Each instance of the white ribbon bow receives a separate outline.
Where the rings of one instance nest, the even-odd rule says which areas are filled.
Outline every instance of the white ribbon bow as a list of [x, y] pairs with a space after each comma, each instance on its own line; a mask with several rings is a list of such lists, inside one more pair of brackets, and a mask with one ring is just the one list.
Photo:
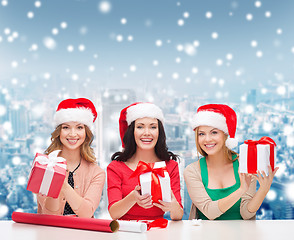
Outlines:
[[61, 157], [58, 157], [58, 155], [61, 150], [55, 150], [48, 155], [48, 159], [46, 156], [39, 156], [34, 160], [37, 162], [42, 165], [47, 165], [39, 191], [39, 193], [46, 195], [48, 195], [48, 194], [51, 184], [54, 174], [54, 166], [58, 166], [63, 168], [66, 169], [66, 165], [64, 162], [67, 160]]
[[46, 156], [39, 156], [34, 160], [37, 162], [42, 165], [47, 165], [47, 169], [50, 170], [54, 170], [54, 166], [58, 166], [63, 168], [66, 169], [66, 165], [63, 163], [67, 161], [64, 158], [60, 157], [58, 157], [58, 155], [61, 150], [56, 150], [52, 152], [48, 155], [48, 159]]

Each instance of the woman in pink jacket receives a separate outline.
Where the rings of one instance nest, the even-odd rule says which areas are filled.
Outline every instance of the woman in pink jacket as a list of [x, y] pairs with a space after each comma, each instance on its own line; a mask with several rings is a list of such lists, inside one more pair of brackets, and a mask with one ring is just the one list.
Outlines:
[[49, 154], [55, 150], [61, 150], [59, 156], [67, 159], [67, 175], [58, 198], [47, 197], [39, 194], [37, 197], [38, 207], [38, 213], [60, 215], [75, 215], [79, 217], [92, 217], [99, 204], [105, 180], [105, 172], [97, 165], [93, 150], [90, 146], [93, 140], [93, 134], [90, 129], [97, 117], [97, 113], [93, 104], [90, 100], [83, 98], [77, 99], [66, 99], [59, 104], [54, 117], [54, 123], [56, 128], [52, 134], [50, 146], [46, 149], [45, 154]]

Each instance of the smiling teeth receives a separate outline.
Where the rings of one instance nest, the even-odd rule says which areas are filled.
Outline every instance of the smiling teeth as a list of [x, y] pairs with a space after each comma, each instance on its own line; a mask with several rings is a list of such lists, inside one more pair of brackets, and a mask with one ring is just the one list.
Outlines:
[[141, 139], [141, 141], [146, 142], [151, 142], [153, 140], [149, 139]]
[[212, 147], [216, 145], [214, 144], [210, 145], [204, 145], [209, 148], [210, 147]]
[[69, 143], [74, 144], [78, 141], [77, 139], [75, 140], [69, 140], [68, 139]]

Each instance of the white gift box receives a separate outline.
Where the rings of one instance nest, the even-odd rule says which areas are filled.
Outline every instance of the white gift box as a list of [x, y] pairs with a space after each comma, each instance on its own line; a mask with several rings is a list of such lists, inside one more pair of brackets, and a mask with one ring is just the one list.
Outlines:
[[[250, 172], [251, 171], [248, 172], [248, 168], [252, 168], [252, 163], [257, 161], [257, 169], [255, 170], [261, 171], [259, 172], [264, 171], [267, 175], [269, 174], [268, 170], [268, 166], [271, 165], [270, 160], [270, 155], [271, 153], [270, 148], [270, 144], [259, 144], [255, 145], [257, 150], [257, 155], [254, 160], [254, 158], [249, 160], [252, 161], [252, 162], [248, 162], [248, 144], [243, 144], [239, 146], [239, 172], [241, 173], [251, 173], [255, 175], [256, 171]], [[275, 167], [276, 155], [276, 148], [274, 148], [274, 163], [273, 168]], [[253, 147], [255, 146], [251, 146], [249, 147]]]
[[[170, 179], [169, 175], [167, 171], [164, 171], [164, 177], [158, 176], [160, 183], [162, 195], [162, 200], [166, 202], [171, 202], [171, 188]], [[140, 177], [141, 193], [142, 195], [147, 194], [153, 195], [151, 193], [151, 180], [152, 182], [151, 175], [152, 173], [150, 172], [146, 172], [148, 173], [141, 174]], [[160, 161], [162, 162], [156, 162], [154, 165], [154, 169], [158, 168], [162, 168], [166, 167], [166, 165], [164, 161]]]

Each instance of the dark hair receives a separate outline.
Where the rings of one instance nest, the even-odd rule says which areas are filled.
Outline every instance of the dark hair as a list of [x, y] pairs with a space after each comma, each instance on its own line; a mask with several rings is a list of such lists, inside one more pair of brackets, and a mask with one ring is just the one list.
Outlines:
[[[118, 151], [112, 155], [111, 160], [113, 160], [125, 162], [129, 159], [135, 154], [137, 146], [135, 140], [134, 135], [135, 121], [133, 121], [129, 126], [123, 138], [123, 142], [125, 146], [124, 150], [122, 152]], [[178, 159], [178, 155], [173, 154], [172, 152], [168, 151], [168, 148], [166, 144], [166, 137], [164, 129], [162, 122], [158, 119], [158, 127], [159, 133], [157, 142], [155, 146], [155, 151], [156, 155], [160, 160], [164, 161], [169, 160], [171, 159], [176, 161]]]

